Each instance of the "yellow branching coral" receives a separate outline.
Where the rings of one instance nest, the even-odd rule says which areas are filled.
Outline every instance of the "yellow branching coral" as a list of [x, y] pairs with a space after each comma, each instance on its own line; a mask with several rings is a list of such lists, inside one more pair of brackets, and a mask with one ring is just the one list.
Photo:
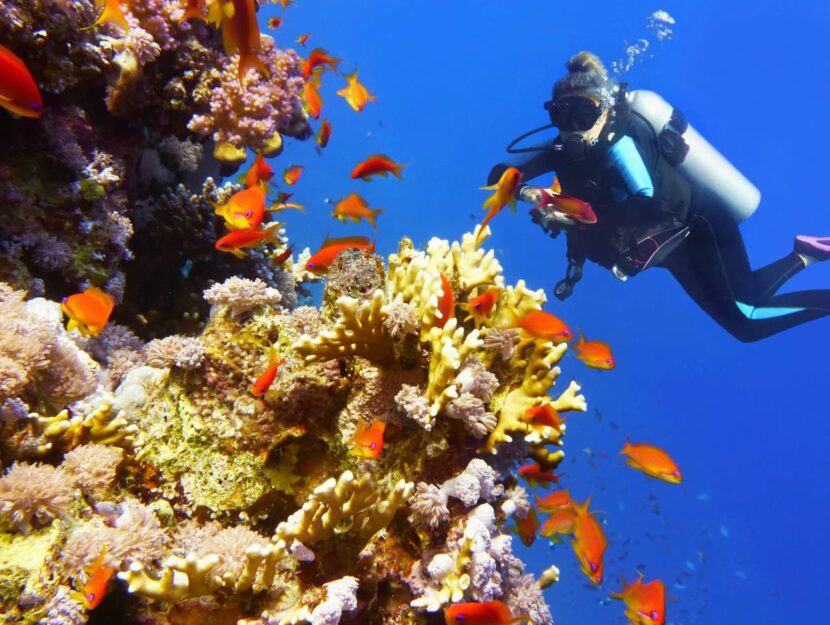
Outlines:
[[455, 379], [464, 361], [484, 344], [477, 329], [466, 334], [463, 328], [458, 327], [457, 320], [453, 317], [442, 328], [434, 327], [429, 332], [429, 339], [432, 345], [427, 388], [424, 395], [430, 403], [430, 415], [433, 419], [451, 400], [458, 398], [458, 390], [455, 384]]
[[292, 347], [303, 357], [306, 363], [319, 362], [345, 356], [360, 356], [376, 363], [383, 363], [391, 358], [394, 353], [393, 341], [384, 326], [385, 317], [383, 310], [385, 299], [383, 291], [376, 289], [370, 301], [361, 303], [356, 298], [341, 296], [336, 302], [340, 315], [334, 327], [321, 333], [316, 339], [304, 334]]
[[[498, 413], [499, 420], [497, 426], [489, 436], [483, 450], [494, 454], [497, 443], [513, 441], [509, 433], [521, 433], [525, 441], [537, 445], [559, 442], [562, 432], [555, 427], [530, 423], [523, 419], [529, 408], [550, 402], [547, 393], [561, 373], [556, 365], [562, 358], [567, 348], [566, 344], [555, 345], [550, 341], [532, 340], [532, 353], [523, 361], [522, 349], [517, 349], [515, 358], [517, 366], [524, 369], [524, 375], [520, 386], [506, 395]], [[577, 394], [580, 387], [572, 381], [568, 388], [552, 405], [558, 412], [573, 410], [584, 411], [587, 407], [583, 396]]]
[[99, 408], [86, 415], [71, 416], [66, 409], [51, 417], [44, 417], [34, 414], [35, 423], [50, 442], [38, 449], [39, 453], [47, 453], [55, 443], [61, 442], [68, 450], [83, 444], [92, 443], [115, 446], [127, 449], [133, 449], [135, 445], [135, 437], [138, 431], [137, 426], [129, 422], [123, 413], [113, 414], [111, 404], [105, 401]]
[[278, 526], [273, 540], [287, 543], [296, 539], [307, 546], [325, 539], [336, 533], [347, 531], [367, 540], [375, 533], [387, 526], [396, 512], [410, 496], [414, 488], [414, 483], [399, 480], [385, 497], [381, 497], [376, 484], [368, 473], [357, 479], [351, 471], [346, 471], [337, 478], [331, 478], [316, 488], [301, 508]]
[[[398, 254], [390, 255], [388, 263], [388, 280], [389, 300], [398, 299], [415, 307], [421, 330], [421, 339], [425, 340], [429, 329], [435, 326], [439, 318], [438, 301], [442, 291], [442, 285], [438, 269], [430, 265], [429, 258], [422, 252], [413, 250], [411, 241], [404, 239], [399, 247]], [[446, 276], [449, 280], [451, 276]]]
[[493, 321], [493, 326], [500, 328], [508, 327], [514, 323], [516, 318], [522, 317], [529, 312], [536, 310], [541, 310], [542, 306], [547, 300], [543, 289], [533, 291], [527, 288], [524, 280], [519, 280], [515, 286], [509, 286], [502, 292]]
[[452, 556], [448, 554], [440, 554], [431, 561], [429, 567], [430, 575], [440, 588], [429, 588], [425, 594], [409, 603], [414, 607], [425, 609], [430, 612], [435, 612], [450, 603], [456, 603], [462, 600], [472, 581], [470, 573], [474, 553], [473, 542], [470, 538], [464, 538], [458, 553]]
[[[464, 233], [461, 244], [454, 241], [450, 249], [453, 264], [457, 272], [462, 292], [468, 295], [476, 288], [486, 286], [503, 287], [504, 281], [501, 274], [503, 270], [492, 249], [486, 252], [475, 244], [475, 238], [479, 225], [473, 233]], [[481, 241], [487, 240], [491, 233], [488, 225], [481, 234]]]
[[150, 599], [172, 602], [210, 594], [223, 587], [240, 593], [251, 589], [257, 590], [271, 586], [274, 580], [277, 562], [289, 554], [284, 543], [278, 540], [275, 544], [264, 546], [252, 546], [245, 553], [246, 562], [243, 571], [237, 577], [231, 574], [219, 575], [216, 571], [222, 561], [218, 554], [210, 554], [200, 557], [190, 554], [185, 558], [171, 557], [165, 563], [160, 575], [156, 577], [149, 574], [141, 564], [136, 562], [132, 563], [129, 570], [118, 574], [119, 578], [127, 582], [129, 591]]

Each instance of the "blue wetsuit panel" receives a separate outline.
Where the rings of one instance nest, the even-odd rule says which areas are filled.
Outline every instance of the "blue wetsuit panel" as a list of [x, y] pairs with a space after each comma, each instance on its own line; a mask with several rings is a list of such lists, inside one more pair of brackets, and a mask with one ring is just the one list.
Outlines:
[[625, 136], [612, 146], [608, 153], [611, 162], [621, 174], [627, 188], [625, 190], [613, 188], [615, 200], [622, 200], [629, 196], [654, 197], [654, 187], [651, 177], [633, 140], [630, 136]]

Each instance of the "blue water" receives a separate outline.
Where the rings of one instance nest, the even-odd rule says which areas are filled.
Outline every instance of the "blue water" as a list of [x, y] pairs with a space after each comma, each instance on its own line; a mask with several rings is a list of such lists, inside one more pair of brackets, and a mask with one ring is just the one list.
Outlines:
[[[357, 115], [334, 93], [344, 82], [330, 74], [324, 75], [324, 112], [334, 125], [330, 146], [318, 156], [311, 143], [289, 142], [276, 167], [298, 162], [307, 168], [295, 195], [309, 210], [289, 217], [289, 234], [296, 245], [315, 248], [326, 234], [373, 234], [368, 226], [343, 225], [324, 216], [332, 209], [324, 202], [358, 190], [375, 206], [389, 209], [379, 218], [378, 251], [390, 254], [403, 234], [422, 244], [433, 236], [456, 240], [482, 218], [480, 187], [510, 138], [547, 120], [541, 106], [571, 53], [588, 48], [609, 63], [623, 55], [624, 42], [650, 38], [652, 54], [624, 76], [634, 88], [653, 89], [686, 113], [689, 121], [763, 191], [762, 207], [741, 227], [754, 267], [789, 253], [795, 233], [830, 235], [827, 199], [827, 148], [830, 131], [823, 112], [830, 99], [830, 4], [816, 1], [644, 2], [640, 0], [584, 2], [416, 2], [397, 0], [338, 3], [300, 0], [287, 10], [276, 40], [286, 46], [298, 35], [311, 30], [309, 49], [316, 44], [358, 66], [360, 79], [379, 99]], [[604, 600], [622, 572], [630, 579], [639, 570], [665, 581], [669, 594], [668, 623], [830, 623], [827, 518], [830, 496], [825, 455], [830, 318], [813, 322], [754, 344], [740, 344], [697, 309], [666, 271], [653, 269], [623, 285], [601, 268], [589, 266], [573, 297], [564, 304], [553, 299], [549, 289], [565, 273], [564, 237], [552, 242], [528, 220], [524, 206], [515, 216], [506, 211], [494, 220], [492, 240], [510, 283], [522, 278], [549, 293], [548, 309], [588, 334], [611, 342], [619, 365], [611, 372], [591, 371], [569, 356], [562, 375], [583, 385], [590, 410], [569, 420], [566, 441], [565, 481], [578, 499], [593, 495], [593, 507], [603, 511], [610, 544], [606, 557], [606, 581], [600, 590], [588, 589], [567, 543], [551, 549], [543, 540], [522, 553], [535, 573], [555, 562], [562, 568], [562, 581], [546, 593], [558, 624], [623, 623], [622, 604]], [[651, 480], [623, 465], [616, 456], [627, 434], [665, 447], [679, 463], [686, 477], [680, 487]], [[408, 164], [404, 180], [351, 181], [348, 175], [354, 164], [376, 151]], [[648, 14], [663, 8], [677, 20], [672, 39], [659, 46], [645, 24]], [[830, 288], [830, 266], [813, 266], [790, 282], [787, 289]], [[270, 4], [262, 9], [263, 19], [284, 12]]]

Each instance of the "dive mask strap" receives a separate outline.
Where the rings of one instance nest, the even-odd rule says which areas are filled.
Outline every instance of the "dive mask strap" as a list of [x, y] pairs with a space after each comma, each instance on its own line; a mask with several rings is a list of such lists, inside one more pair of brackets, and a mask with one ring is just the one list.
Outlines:
[[583, 271], [584, 259], [575, 259], [569, 257], [565, 278], [557, 283], [554, 288], [554, 294], [561, 302], [571, 296], [575, 285], [581, 280]]
[[528, 137], [555, 126], [551, 123], [550, 123], [531, 130], [520, 135], [508, 144], [506, 151], [511, 154], [518, 154], [534, 152], [542, 152], [551, 149], [550, 145], [528, 147], [524, 148], [519, 148], [513, 147]]

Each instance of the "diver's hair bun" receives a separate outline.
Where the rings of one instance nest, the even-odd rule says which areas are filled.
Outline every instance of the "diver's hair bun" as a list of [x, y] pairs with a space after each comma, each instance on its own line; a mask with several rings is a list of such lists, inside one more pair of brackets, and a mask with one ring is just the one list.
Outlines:
[[598, 56], [588, 51], [582, 51], [569, 58], [566, 65], [567, 69], [570, 73], [593, 73], [598, 74], [603, 77], [607, 77], [607, 71], [604, 65]]

